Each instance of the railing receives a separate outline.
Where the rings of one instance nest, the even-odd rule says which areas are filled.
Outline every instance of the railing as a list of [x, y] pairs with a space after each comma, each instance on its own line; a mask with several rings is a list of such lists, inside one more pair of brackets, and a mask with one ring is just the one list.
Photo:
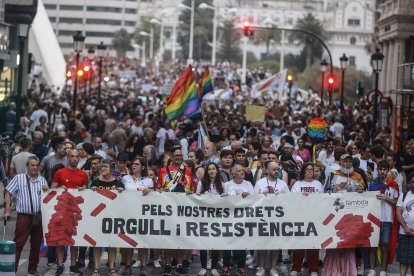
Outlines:
[[402, 72], [402, 88], [405, 89], [414, 89], [414, 63], [407, 63], [403, 64], [400, 64], [399, 67], [401, 68], [399, 68]]

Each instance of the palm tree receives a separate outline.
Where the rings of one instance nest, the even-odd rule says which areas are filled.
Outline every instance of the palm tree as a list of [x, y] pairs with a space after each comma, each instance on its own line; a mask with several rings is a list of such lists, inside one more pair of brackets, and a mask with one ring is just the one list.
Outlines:
[[223, 25], [220, 29], [221, 35], [221, 40], [220, 38], [221, 43], [218, 54], [221, 60], [236, 61], [240, 59], [241, 55], [241, 51], [239, 46], [241, 37], [240, 32], [236, 29], [234, 25], [234, 21], [226, 20]]
[[377, 33], [375, 33], [371, 35], [371, 37], [370, 41], [366, 43], [364, 47], [365, 51], [369, 54], [373, 54], [375, 51], [379, 46], [379, 37]]
[[129, 49], [131, 41], [131, 36], [127, 31], [126, 29], [122, 28], [121, 29], [115, 32], [112, 41], [113, 46], [116, 51], [119, 58], [124, 58], [125, 56], [126, 51]]
[[[314, 52], [318, 52], [322, 53], [322, 46], [317, 39], [310, 35], [305, 33], [299, 32], [295, 32], [292, 34], [292, 38], [299, 41], [300, 44], [304, 45], [305, 54], [306, 58], [306, 67], [311, 67], [314, 56]], [[326, 33], [321, 23], [318, 19], [314, 17], [312, 13], [307, 13], [304, 17], [300, 19], [296, 22], [295, 29], [304, 30], [312, 33], [318, 36], [323, 39], [326, 39]]]
[[[255, 32], [253, 44], [260, 44], [264, 42], [266, 45], [266, 59], [269, 55], [269, 51], [270, 45], [272, 41], [280, 41], [281, 39], [281, 35], [280, 31], [271, 29], [264, 29], [260, 30], [256, 30]], [[273, 24], [269, 24], [271, 28], [272, 27], [277, 27], [277, 26]]]

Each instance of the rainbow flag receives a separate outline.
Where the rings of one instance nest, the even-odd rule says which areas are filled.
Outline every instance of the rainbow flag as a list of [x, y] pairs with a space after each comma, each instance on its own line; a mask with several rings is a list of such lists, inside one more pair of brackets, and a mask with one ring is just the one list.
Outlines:
[[199, 101], [201, 102], [202, 98], [207, 94], [214, 91], [214, 90], [210, 74], [208, 66], [206, 66], [203, 73], [199, 79], [198, 88]]
[[166, 100], [166, 105], [165, 112], [169, 120], [173, 120], [179, 118], [183, 116], [187, 116], [191, 117], [195, 113], [200, 113], [200, 104], [198, 95], [197, 86], [193, 73], [192, 67], [190, 64], [187, 68], [176, 82], [173, 88], [172, 88], [170, 96]]
[[205, 143], [205, 142], [210, 141], [209, 138], [208, 133], [206, 132], [204, 127], [202, 123], [200, 121], [198, 131], [198, 137], [197, 144], [198, 148], [203, 149], [204, 149]]

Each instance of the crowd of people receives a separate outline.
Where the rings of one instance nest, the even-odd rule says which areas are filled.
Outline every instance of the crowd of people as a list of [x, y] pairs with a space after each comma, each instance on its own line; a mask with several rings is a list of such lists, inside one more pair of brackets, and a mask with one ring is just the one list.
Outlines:
[[[248, 86], [241, 85], [236, 69], [230, 64], [223, 64], [212, 69], [214, 82], [218, 87], [231, 90], [230, 98], [203, 103], [203, 118], [209, 137], [202, 148], [197, 147], [198, 124], [187, 117], [171, 122], [165, 118], [162, 87], [175, 80], [183, 66], [177, 65], [151, 72], [132, 60], [121, 62], [106, 59], [104, 68], [109, 80], [104, 83], [101, 99], [97, 98], [96, 84], [78, 98], [78, 110], [70, 109], [71, 92], [69, 84], [60, 95], [48, 87], [34, 81], [25, 103], [24, 113], [20, 120], [20, 128], [9, 150], [1, 150], [0, 175], [5, 187], [5, 219], [10, 218], [12, 211], [17, 213], [15, 237], [16, 247], [16, 270], [22, 250], [29, 237], [31, 245], [28, 274], [40, 275], [37, 270], [42, 233], [42, 227], [39, 221], [41, 191], [52, 189], [102, 189], [138, 191], [144, 194], [151, 192], [179, 192], [213, 196], [238, 195], [245, 197], [255, 194], [350, 192], [379, 191], [377, 197], [381, 202], [381, 237], [378, 246], [382, 249], [381, 276], [386, 275], [387, 265], [396, 259], [400, 264], [400, 273], [405, 276], [409, 267], [414, 274], [414, 215], [411, 211], [414, 194], [414, 140], [396, 150], [391, 146], [391, 128], [378, 126], [372, 135], [372, 113], [362, 100], [341, 110], [334, 105], [322, 105], [313, 93], [301, 102], [294, 97], [274, 100], [267, 96], [251, 99]], [[298, 275], [305, 265], [313, 276], [322, 268], [322, 275], [363, 275], [376, 275], [376, 248], [327, 249], [324, 260], [319, 260], [319, 249], [289, 251], [292, 264], [290, 275]], [[211, 269], [211, 275], [229, 275], [232, 267], [237, 267], [238, 275], [246, 275], [245, 265], [256, 270], [256, 275], [261, 276], [269, 269], [272, 276], [279, 275], [280, 254], [278, 250], [252, 252], [243, 250], [221, 251], [213, 250], [209, 252], [202, 250], [200, 256], [202, 269], [197, 275], [207, 275], [207, 269]], [[138, 249], [139, 273], [133, 273], [134, 253], [132, 249], [121, 249], [121, 271], [116, 271], [116, 248], [108, 248], [109, 275], [147, 275], [148, 249]], [[163, 250], [155, 249], [150, 251], [156, 267], [163, 266], [162, 275], [171, 275], [173, 266], [177, 275], [187, 275], [189, 252], [182, 250]], [[93, 276], [99, 275], [102, 248], [70, 247], [70, 273], [80, 276], [86, 264], [93, 269]], [[48, 267], [56, 267], [56, 275], [63, 275], [66, 252], [63, 247], [47, 247]], [[317, 141], [308, 134], [308, 122], [315, 117], [323, 117], [328, 125], [326, 139]], [[267, 108], [264, 122], [247, 122], [244, 116], [247, 102], [262, 105]], [[252, 80], [264, 79], [269, 73], [255, 69], [248, 74]], [[10, 104], [9, 125], [14, 125], [13, 116], [15, 105]], [[134, 76], [126, 77], [124, 71], [135, 72]], [[398, 234], [391, 230], [399, 225]]]

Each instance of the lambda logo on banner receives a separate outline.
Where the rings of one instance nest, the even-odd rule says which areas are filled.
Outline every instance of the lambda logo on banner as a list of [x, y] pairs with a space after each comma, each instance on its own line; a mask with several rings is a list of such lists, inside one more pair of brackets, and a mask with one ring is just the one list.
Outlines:
[[333, 205], [335, 209], [336, 213], [337, 212], [341, 209], [351, 210], [360, 209], [368, 206], [368, 200], [365, 199], [349, 200], [342, 201], [340, 198], [336, 198], [336, 199]]

